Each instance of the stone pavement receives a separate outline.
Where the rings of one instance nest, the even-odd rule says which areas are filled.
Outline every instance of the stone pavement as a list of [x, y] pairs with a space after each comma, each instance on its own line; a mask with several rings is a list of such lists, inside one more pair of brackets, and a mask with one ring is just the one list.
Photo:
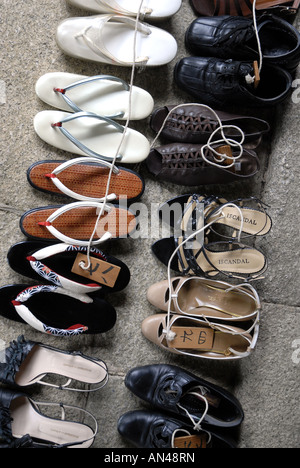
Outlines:
[[[42, 335], [29, 328], [0, 318], [0, 338], [7, 343], [23, 333], [27, 338], [69, 350], [78, 349], [87, 354], [101, 357], [109, 366], [110, 378], [106, 387], [98, 392], [88, 395], [33, 388], [31, 392], [34, 399], [75, 404], [92, 412], [99, 421], [99, 429], [94, 448], [130, 448], [129, 444], [120, 437], [117, 431], [117, 420], [125, 411], [146, 407], [124, 387], [124, 378], [127, 372], [135, 366], [156, 363], [168, 363], [180, 366], [233, 392], [242, 403], [245, 413], [245, 420], [237, 436], [240, 448], [299, 448], [300, 292], [299, 275], [299, 202], [300, 196], [299, 175], [299, 113], [300, 97], [296, 88], [293, 97], [275, 110], [264, 112], [272, 121], [272, 133], [263, 143], [259, 151], [262, 164], [261, 173], [254, 180], [228, 187], [198, 187], [199, 193], [223, 194], [228, 197], [255, 195], [267, 204], [274, 224], [272, 232], [257, 244], [265, 252], [270, 266], [264, 278], [257, 285], [263, 305], [260, 335], [257, 348], [250, 357], [240, 361], [223, 363], [195, 360], [163, 352], [145, 339], [141, 333], [141, 321], [154, 312], [146, 297], [147, 288], [155, 282], [166, 278], [166, 270], [151, 254], [151, 245], [156, 239], [150, 237], [139, 239], [123, 239], [110, 244], [109, 252], [127, 263], [132, 273], [131, 281], [126, 291], [110, 296], [109, 300], [117, 308], [118, 320], [115, 328], [105, 335], [91, 337], [57, 338]], [[67, 155], [47, 145], [35, 135], [32, 122], [36, 113], [48, 107], [35, 96], [34, 86], [38, 78], [47, 72], [62, 71], [86, 75], [111, 74], [130, 81], [130, 70], [76, 60], [66, 56], [57, 48], [55, 34], [58, 23], [68, 17], [86, 14], [68, 6], [64, 0], [34, 0], [30, 2], [1, 0], [1, 34], [0, 109], [1, 113], [0, 192], [0, 258], [1, 286], [29, 281], [10, 270], [5, 255], [12, 244], [25, 239], [19, 229], [19, 217], [25, 211], [34, 207], [63, 203], [60, 198], [34, 191], [27, 182], [26, 175], [27, 168], [36, 161], [46, 159], [68, 159]], [[139, 71], [136, 75], [135, 83], [152, 93], [156, 106], [189, 102], [189, 98], [177, 89], [173, 82], [173, 69], [176, 61], [188, 54], [184, 45], [184, 32], [195, 17], [187, 0], [183, 0], [182, 10], [171, 21], [161, 25], [176, 37], [179, 46], [178, 55], [173, 63], [158, 69]], [[142, 201], [150, 209], [152, 204], [159, 204], [190, 189], [156, 182], [142, 164], [139, 169], [146, 181], [146, 189]], [[147, 121], [133, 124], [152, 141], [154, 137]]]

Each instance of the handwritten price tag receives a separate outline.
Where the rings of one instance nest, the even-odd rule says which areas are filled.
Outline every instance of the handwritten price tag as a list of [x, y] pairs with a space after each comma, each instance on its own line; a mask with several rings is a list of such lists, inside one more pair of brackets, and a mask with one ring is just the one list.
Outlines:
[[214, 334], [214, 330], [207, 328], [191, 327], [193, 328], [183, 327], [178, 327], [174, 326], [170, 329], [176, 334], [176, 338], [168, 343], [169, 347], [173, 348], [182, 349], [201, 349], [210, 350], [213, 346]]
[[71, 271], [76, 274], [89, 279], [94, 282], [110, 287], [114, 287], [115, 284], [120, 272], [121, 268], [117, 266], [101, 260], [91, 256], [91, 265], [87, 270], [82, 268], [80, 265], [82, 261], [84, 265], [88, 265], [88, 260], [86, 255], [79, 253], [76, 258]]

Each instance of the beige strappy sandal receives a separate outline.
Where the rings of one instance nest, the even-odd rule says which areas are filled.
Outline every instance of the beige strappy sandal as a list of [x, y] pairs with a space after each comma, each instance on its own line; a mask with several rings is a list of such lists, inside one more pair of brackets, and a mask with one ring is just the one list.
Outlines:
[[148, 289], [147, 296], [149, 302], [160, 310], [167, 312], [170, 299], [171, 301], [171, 312], [180, 315], [186, 315], [196, 317], [205, 317], [213, 320], [240, 321], [244, 321], [254, 319], [261, 307], [259, 297], [256, 291], [251, 285], [246, 283], [241, 285], [233, 286], [229, 283], [198, 277], [183, 277], [179, 276], [171, 279], [171, 291], [169, 287], [169, 281], [165, 280], [154, 284]]
[[[258, 320], [254, 322], [250, 329], [246, 331], [231, 325], [221, 324], [198, 318], [184, 317], [180, 315], [170, 315], [158, 314], [146, 318], [142, 324], [142, 332], [146, 338], [163, 349], [172, 353], [198, 358], [217, 360], [237, 360], [249, 356], [255, 347], [258, 338], [259, 330]], [[253, 334], [250, 333], [254, 330]]]

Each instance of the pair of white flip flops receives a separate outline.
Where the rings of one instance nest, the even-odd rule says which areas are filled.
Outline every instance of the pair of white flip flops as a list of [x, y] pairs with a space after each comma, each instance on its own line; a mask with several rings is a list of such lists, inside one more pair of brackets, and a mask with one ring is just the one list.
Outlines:
[[114, 160], [119, 150], [116, 163], [135, 164], [141, 162], [146, 159], [150, 151], [150, 143], [144, 135], [135, 130], [123, 127], [119, 121], [126, 120], [140, 120], [148, 117], [153, 110], [154, 100], [148, 92], [136, 86], [130, 87], [125, 81], [113, 76], [101, 75], [90, 77], [68, 73], [47, 73], [36, 82], [36, 92], [39, 98], [51, 106], [60, 110], [50, 110], [39, 112], [34, 119], [34, 127], [38, 136], [47, 143], [61, 150], [110, 162]]
[[70, 4], [99, 14], [92, 16], [70, 18], [61, 22], [57, 29], [56, 39], [59, 47], [68, 55], [76, 58], [109, 64], [128, 67], [134, 64], [151, 67], [160, 66], [171, 62], [176, 56], [178, 48], [175, 38], [168, 32], [160, 28], [141, 21], [141, 17], [151, 21], [164, 20], [174, 15], [181, 8], [182, 0], [144, 0], [141, 7], [141, 0], [67, 0]]

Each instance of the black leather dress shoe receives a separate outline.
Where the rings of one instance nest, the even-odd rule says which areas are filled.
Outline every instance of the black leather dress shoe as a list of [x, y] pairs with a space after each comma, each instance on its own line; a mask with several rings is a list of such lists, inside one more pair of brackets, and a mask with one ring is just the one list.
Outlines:
[[[197, 18], [186, 31], [186, 46], [192, 53], [198, 56], [204, 56], [247, 61], [259, 60], [258, 45], [252, 18], [247, 18], [227, 15], [227, 16]], [[258, 30], [263, 56], [263, 63], [280, 66], [290, 71], [294, 71], [297, 67], [300, 61], [300, 33], [289, 23], [283, 19], [270, 15], [262, 15], [258, 20]]]
[[239, 426], [243, 422], [244, 414], [241, 405], [235, 397], [227, 391], [196, 376], [176, 366], [159, 364], [134, 368], [126, 375], [125, 384], [136, 396], [149, 403], [154, 407], [177, 416], [190, 426], [195, 427], [202, 419], [201, 427], [213, 426], [223, 428], [230, 428]]
[[260, 83], [256, 89], [254, 83], [255, 72], [252, 62], [243, 62], [231, 60], [225, 60], [213, 57], [187, 57], [180, 60], [176, 65], [174, 71], [174, 78], [178, 87], [197, 99], [197, 101], [219, 109], [230, 106], [269, 107], [275, 106], [288, 98], [291, 92], [293, 79], [290, 73], [282, 68], [271, 65], [265, 65], [262, 70], [260, 77]]
[[218, 448], [222, 449], [227, 448], [236, 448], [236, 443], [226, 435], [217, 433], [213, 430], [205, 431], [196, 431], [178, 419], [169, 416], [160, 412], [154, 412], [140, 410], [128, 412], [121, 416], [118, 422], [118, 430], [121, 435], [137, 448], [157, 448], [161, 449], [168, 448], [182, 448], [186, 449], [209, 448]]

